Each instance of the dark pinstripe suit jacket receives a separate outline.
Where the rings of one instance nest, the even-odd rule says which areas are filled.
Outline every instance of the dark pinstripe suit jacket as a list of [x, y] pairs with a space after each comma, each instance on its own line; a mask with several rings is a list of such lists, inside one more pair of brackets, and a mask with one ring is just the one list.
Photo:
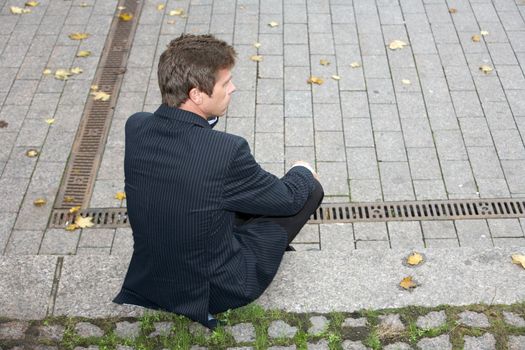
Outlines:
[[128, 212], [134, 239], [134, 251], [122, 289], [115, 299], [115, 303], [127, 303], [183, 314], [206, 325], [208, 312], [216, 313], [244, 305], [259, 297], [272, 280], [280, 264], [287, 242], [287, 235], [283, 228], [269, 221], [234, 227], [235, 212], [275, 216], [293, 215], [301, 209], [314, 188], [314, 179], [305, 167], [293, 167], [281, 180], [260, 168], [252, 156], [246, 140], [241, 137], [213, 130], [206, 120], [196, 114], [163, 105], [154, 113], [138, 113], [130, 117], [126, 124], [125, 178]]

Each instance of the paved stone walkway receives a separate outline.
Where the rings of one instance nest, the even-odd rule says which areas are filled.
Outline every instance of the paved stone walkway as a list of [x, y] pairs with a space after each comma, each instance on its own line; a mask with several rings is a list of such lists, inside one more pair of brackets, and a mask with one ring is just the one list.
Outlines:
[[[182, 33], [212, 33], [234, 45], [240, 56], [234, 74], [237, 91], [226, 117], [217, 128], [246, 137], [257, 159], [267, 170], [281, 176], [295, 159], [304, 159], [315, 164], [325, 187], [328, 202], [412, 200], [465, 198], [525, 197], [525, 149], [523, 141], [525, 130], [525, 45], [525, 3], [521, 0], [448, 0], [373, 1], [365, 0], [281, 0], [173, 0], [162, 2], [147, 0], [143, 8], [91, 202], [90, 207], [117, 207], [126, 205], [113, 196], [123, 189], [123, 125], [133, 111], [154, 111], [161, 101], [155, 75], [158, 57], [170, 40]], [[52, 206], [115, 9], [117, 0], [66, 1], [44, 0], [28, 14], [13, 15], [9, 6], [23, 5], [23, 1], [0, 1], [0, 183], [0, 252], [7, 255], [46, 254], [118, 254], [132, 246], [130, 229], [65, 232], [46, 228]], [[525, 246], [524, 219], [427, 222], [371, 223], [308, 226], [295, 241], [298, 250], [367, 249], [434, 247], [462, 247]], [[80, 66], [84, 72], [64, 82], [41, 74], [46, 67], [55, 70]], [[73, 32], [88, 32], [92, 36], [79, 42], [67, 38]], [[408, 45], [399, 51], [387, 48], [393, 40], [402, 40]], [[312, 75], [324, 78], [324, 84], [311, 86], [305, 82]], [[36, 208], [32, 202], [37, 198], [46, 197], [48, 204]], [[37, 149], [41, 154], [36, 158], [25, 157], [27, 149]], [[183, 8], [186, 16], [169, 16], [170, 10]], [[78, 50], [91, 50], [91, 57], [75, 57]], [[488, 75], [479, 70], [481, 64], [494, 68]], [[255, 53], [264, 57], [260, 63], [249, 59]], [[44, 122], [48, 118], [56, 119], [52, 126]], [[478, 43], [471, 40], [472, 35], [480, 35]]]
[[[461, 327], [461, 338], [465, 350], [483, 350], [501, 349], [516, 350], [525, 349], [525, 337], [519, 333], [497, 334], [498, 342], [491, 330], [491, 326], [486, 315], [478, 312], [466, 311], [460, 313], [457, 322], [447, 318], [445, 311], [433, 311], [416, 318], [415, 326], [402, 319], [401, 314], [393, 313], [379, 316], [377, 320], [365, 317], [343, 317], [336, 319], [330, 315], [312, 316], [303, 321], [291, 314], [291, 321], [280, 319], [266, 322], [263, 326], [260, 322], [243, 322], [225, 326], [215, 332], [211, 332], [197, 323], [165, 321], [147, 321], [134, 319], [122, 320], [93, 320], [79, 321], [71, 320], [64, 325], [60, 320], [41, 322], [33, 322], [10, 320], [0, 323], [0, 346], [10, 350], [21, 349], [50, 350], [65, 346], [76, 350], [87, 349], [100, 349], [99, 345], [111, 346], [118, 350], [125, 350], [137, 348], [156, 349], [166, 349], [174, 346], [178, 349], [202, 350], [210, 348], [229, 349], [291, 349], [302, 348], [319, 350], [339, 348], [346, 350], [357, 350], [376, 349], [380, 346], [386, 350], [435, 350], [458, 349], [458, 339], [452, 343], [452, 337], [459, 338], [454, 329]], [[519, 332], [525, 331], [525, 321], [521, 315], [503, 311], [505, 325]]]

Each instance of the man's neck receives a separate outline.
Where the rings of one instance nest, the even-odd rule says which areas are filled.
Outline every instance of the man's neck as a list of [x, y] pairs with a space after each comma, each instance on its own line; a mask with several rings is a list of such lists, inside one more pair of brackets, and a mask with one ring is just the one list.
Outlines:
[[207, 120], [208, 118], [202, 111], [202, 110], [190, 100], [189, 100], [179, 105], [181, 106], [177, 108], [190, 112], [191, 112], [200, 116], [204, 119]]

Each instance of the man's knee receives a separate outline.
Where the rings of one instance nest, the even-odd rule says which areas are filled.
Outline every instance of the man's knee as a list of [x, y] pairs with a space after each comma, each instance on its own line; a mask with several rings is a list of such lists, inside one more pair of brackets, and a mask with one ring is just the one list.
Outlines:
[[324, 197], [324, 190], [320, 182], [316, 180], [315, 181], [314, 180], [315, 184], [314, 190], [312, 193], [312, 199], [319, 205], [320, 205]]

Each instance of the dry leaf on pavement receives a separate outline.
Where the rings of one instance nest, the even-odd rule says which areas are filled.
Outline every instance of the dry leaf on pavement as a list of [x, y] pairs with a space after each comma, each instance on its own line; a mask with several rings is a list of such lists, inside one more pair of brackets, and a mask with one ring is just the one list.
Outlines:
[[272, 21], [268, 23], [269, 26], [273, 28], [279, 26], [279, 23], [275, 21]]
[[118, 6], [117, 9], [122, 11], [123, 10], [127, 8], [124, 6]]
[[456, 13], [457, 13], [457, 9], [455, 8], [449, 8], [449, 13], [453, 14]]
[[92, 92], [91, 94], [94, 98], [95, 101], [107, 101], [109, 100], [111, 96], [108, 94], [102, 91], [95, 91], [97, 92]]
[[39, 198], [35, 200], [34, 199], [33, 205], [39, 207], [44, 206], [47, 202], [47, 200], [43, 198]]
[[480, 33], [482, 36], [486, 36], [490, 34], [489, 33], [488, 31], [481, 30], [483, 31], [480, 31]]
[[164, 10], [165, 6], [165, 4], [158, 4], [157, 7], [156, 7], [158, 11], [160, 11]]
[[418, 265], [423, 261], [423, 257], [420, 253], [414, 252], [407, 258], [407, 264], [413, 266]]
[[515, 254], [513, 255], [512, 256], [512, 263], [521, 265], [525, 270], [525, 255]]
[[52, 70], [47, 68], [48, 69], [44, 69], [43, 71], [43, 75], [50, 75], [52, 72]]
[[0, 128], [6, 128], [9, 124], [9, 123], [3, 120], [0, 120]]
[[251, 60], [255, 62], [259, 62], [263, 61], [263, 56], [259, 55], [254, 55], [250, 57], [250, 61]]
[[483, 65], [478, 68], [483, 72], [483, 73], [488, 74], [493, 71], [493, 68], [487, 65]]
[[80, 211], [81, 207], [82, 206], [76, 206], [74, 207], [73, 207], [69, 209], [69, 213], [75, 214], [76, 213]]
[[71, 73], [76, 74], [81, 74], [83, 72], [82, 68], [78, 67], [74, 67], [76, 68], [72, 68], [70, 71]]
[[76, 57], [87, 57], [91, 55], [91, 51], [87, 50], [82, 50], [77, 53]]
[[73, 231], [79, 228], [79, 226], [77, 224], [73, 223], [68, 225], [65, 228], [66, 231]]
[[402, 83], [405, 85], [410, 85], [411, 83], [412, 82], [408, 79], [402, 79]]
[[331, 78], [335, 80], [339, 80], [342, 78], [338, 75], [332, 75]]
[[23, 14], [30, 13], [31, 11], [31, 9], [16, 7], [18, 6], [11, 6], [10, 9], [11, 13], [14, 14]]
[[169, 16], [182, 16], [184, 13], [184, 9], [180, 8], [178, 8], [169, 12]]
[[30, 7], [35, 7], [39, 5], [39, 2], [35, 1], [29, 1], [25, 3], [25, 6]]
[[75, 224], [79, 226], [77, 227], [84, 228], [88, 228], [94, 226], [94, 223], [92, 222], [93, 218], [91, 217], [87, 217], [77, 216], [75, 220]]
[[92, 85], [91, 84], [90, 89], [92, 92], [98, 91], [99, 88], [98, 85]]
[[480, 42], [481, 38], [482, 37], [478, 34], [476, 34], [472, 36], [471, 39], [474, 42]]
[[69, 203], [74, 201], [74, 197], [72, 196], [65, 196], [64, 198], [64, 202]]
[[58, 69], [55, 73], [55, 79], [62, 80], [68, 80], [68, 78], [73, 74], [69, 71], [64, 69]]
[[326, 66], [330, 65], [330, 62], [329, 61], [325, 59], [321, 59], [320, 61], [320, 65], [325, 66]]
[[87, 39], [90, 35], [87, 33], [80, 33], [79, 32], [75, 33], [69, 34], [69, 38], [73, 40], [80, 40]]
[[399, 285], [403, 288], [407, 290], [411, 288], [414, 288], [418, 285], [413, 281], [412, 276], [408, 276], [404, 278], [403, 279]]
[[50, 119], [45, 119], [45, 122], [50, 125], [54, 124], [55, 120], [54, 118], [48, 118]]
[[324, 80], [322, 78], [314, 76], [311, 76], [307, 81], [308, 84], [315, 84], [320, 85], [324, 83]]
[[394, 40], [389, 44], [389, 48], [392, 50], [395, 50], [404, 48], [404, 47], [408, 44], [400, 40]]
[[119, 200], [123, 200], [126, 199], [126, 193], [121, 191], [120, 191], [116, 193], [115, 198]]
[[261, 47], [261, 43], [260, 42], [256, 42], [252, 45], [256, 48], [260, 48]]
[[38, 150], [34, 149], [30, 149], [26, 151], [26, 156], [32, 158], [37, 157], [39, 154]]
[[353, 62], [349, 65], [353, 68], [357, 68], [361, 67], [361, 64], [358, 62]]
[[129, 13], [125, 12], [127, 13], [122, 13], [118, 16], [120, 20], [124, 21], [125, 22], [129, 21], [133, 18], [133, 14]]

